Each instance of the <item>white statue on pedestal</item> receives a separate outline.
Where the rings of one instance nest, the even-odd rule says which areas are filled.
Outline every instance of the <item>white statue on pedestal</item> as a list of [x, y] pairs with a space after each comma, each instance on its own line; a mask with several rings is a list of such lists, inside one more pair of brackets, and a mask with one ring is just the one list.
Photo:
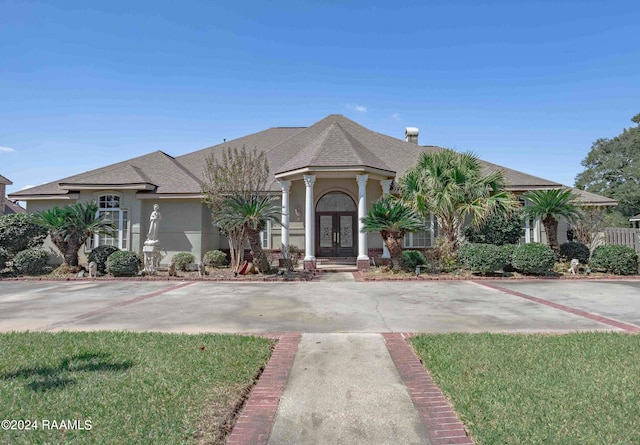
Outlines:
[[146, 241], [145, 242], [146, 245], [153, 245], [158, 243], [158, 231], [159, 223], [162, 217], [159, 211], [159, 204], [154, 204], [153, 209], [154, 209], [150, 216], [150, 223]]

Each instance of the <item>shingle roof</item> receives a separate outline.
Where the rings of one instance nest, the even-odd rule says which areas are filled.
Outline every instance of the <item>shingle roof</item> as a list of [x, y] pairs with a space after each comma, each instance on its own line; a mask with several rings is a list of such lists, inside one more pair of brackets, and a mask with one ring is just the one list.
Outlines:
[[11, 185], [14, 183], [5, 177], [1, 175], [0, 176], [0, 183], [2, 183], [7, 185]]
[[618, 204], [618, 201], [613, 199], [575, 188], [571, 188], [574, 194], [578, 195], [580, 201], [583, 205], [590, 206], [614, 206]]
[[[200, 194], [207, 156], [220, 156], [229, 148], [239, 148], [256, 149], [265, 152], [271, 173], [275, 175], [312, 167], [365, 167], [389, 172], [389, 176], [401, 177], [416, 161], [422, 153], [433, 153], [443, 149], [435, 146], [420, 146], [370, 130], [341, 115], [330, 115], [308, 127], [278, 127], [265, 130], [174, 158], [160, 151], [155, 152], [60, 180], [11, 194], [15, 198], [39, 195], [65, 195], [74, 187], [91, 186], [107, 188], [119, 184], [146, 185], [154, 189], [138, 193], [177, 194]], [[502, 170], [509, 189], [515, 191], [539, 188], [559, 188], [561, 184], [481, 160], [485, 172]], [[577, 191], [583, 200], [594, 205], [614, 205], [615, 201], [586, 192]], [[274, 180], [271, 189], [279, 190]]]

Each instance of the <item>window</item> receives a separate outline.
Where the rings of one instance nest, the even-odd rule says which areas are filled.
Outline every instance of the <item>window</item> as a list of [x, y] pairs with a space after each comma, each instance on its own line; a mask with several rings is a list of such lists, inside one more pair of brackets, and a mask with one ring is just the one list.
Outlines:
[[433, 246], [435, 243], [435, 239], [437, 235], [437, 221], [433, 214], [431, 214], [429, 220], [425, 222], [427, 229], [425, 230], [406, 234], [404, 238], [404, 248], [423, 248]]
[[128, 250], [129, 232], [129, 225], [128, 210], [121, 207], [120, 196], [116, 195], [107, 194], [101, 195], [98, 199], [98, 215], [103, 217], [114, 225], [116, 231], [114, 235], [99, 234], [94, 237], [92, 245], [87, 247], [91, 248], [103, 245], [111, 245], [123, 250]]
[[270, 249], [271, 227], [271, 222], [267, 221], [266, 225], [265, 230], [261, 231], [260, 233], [261, 245], [263, 249]]
[[[538, 241], [538, 238], [536, 230], [536, 222], [531, 219], [525, 218], [523, 221], [523, 234], [520, 240], [520, 244], [524, 244]], [[527, 200], [523, 197], [519, 195], [518, 199], [523, 207], [527, 206]]]

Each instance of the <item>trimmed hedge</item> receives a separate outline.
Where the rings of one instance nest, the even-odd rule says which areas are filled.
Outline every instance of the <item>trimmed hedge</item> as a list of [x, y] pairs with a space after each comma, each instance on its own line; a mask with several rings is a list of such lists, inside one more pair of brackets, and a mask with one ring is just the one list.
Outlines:
[[30, 248], [17, 253], [13, 260], [13, 264], [19, 273], [30, 275], [38, 275], [42, 274], [46, 271], [49, 258], [49, 254], [45, 249], [35, 247], [34, 248]]
[[97, 270], [102, 273], [106, 273], [107, 269], [107, 260], [110, 255], [115, 252], [119, 251], [118, 247], [107, 245], [103, 245], [94, 248], [90, 253], [88, 257], [89, 262], [95, 262], [97, 266]]
[[35, 223], [32, 214], [24, 213], [18, 213], [0, 216], [0, 246], [6, 249], [11, 257], [28, 248], [41, 247], [48, 233], [46, 229]]
[[110, 274], [116, 277], [123, 276], [136, 276], [142, 266], [142, 262], [139, 256], [135, 252], [129, 251], [115, 251], [108, 257], [106, 271]]
[[525, 274], [529, 274], [540, 275], [549, 272], [553, 267], [555, 263], [555, 253], [549, 246], [539, 243], [527, 243], [519, 246], [513, 251], [511, 264], [519, 271]]
[[591, 257], [591, 267], [595, 269], [620, 275], [632, 275], [638, 273], [638, 256], [634, 249], [626, 246], [614, 245], [603, 245], [596, 248]]
[[187, 271], [188, 264], [194, 263], [195, 259], [194, 255], [190, 253], [185, 252], [181, 252], [176, 254], [172, 257], [176, 265], [176, 269], [182, 271]]
[[227, 263], [227, 258], [226, 253], [219, 250], [210, 250], [205, 253], [203, 260], [205, 265], [217, 268], [225, 266]]
[[586, 264], [589, 262], [590, 252], [589, 248], [585, 245], [581, 243], [577, 242], [565, 242], [559, 246], [560, 258], [565, 261], [570, 261], [573, 259], [578, 259], [582, 264]]
[[426, 265], [426, 260], [422, 252], [413, 250], [406, 250], [402, 252], [401, 268], [411, 272], [415, 270], [418, 265]]
[[511, 245], [519, 243], [522, 233], [522, 219], [519, 213], [510, 216], [496, 213], [492, 213], [483, 224], [476, 228], [472, 226], [467, 226], [464, 231], [465, 237], [469, 243], [476, 243], [502, 245]]
[[458, 251], [458, 258], [464, 267], [474, 272], [479, 272], [483, 274], [503, 270], [510, 262], [513, 246], [507, 245], [507, 247], [492, 244], [472, 243], [462, 244]]

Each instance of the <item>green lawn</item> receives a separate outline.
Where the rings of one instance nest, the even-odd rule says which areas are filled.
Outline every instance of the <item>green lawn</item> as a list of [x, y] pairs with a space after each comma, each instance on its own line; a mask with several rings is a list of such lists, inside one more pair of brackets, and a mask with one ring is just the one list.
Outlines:
[[[20, 333], [0, 334], [0, 419], [39, 420], [39, 430], [23, 431], [0, 430], [0, 443], [142, 444], [221, 443], [222, 426], [270, 356], [273, 343], [263, 338], [227, 335], [187, 335], [119, 332], [63, 333]], [[91, 430], [43, 431], [43, 421], [79, 420], [84, 427], [87, 420], [91, 422]]]
[[600, 445], [627, 444], [640, 444], [640, 336], [610, 333], [577, 333], [565, 335], [526, 335], [470, 334], [428, 335], [412, 338], [411, 343], [436, 382], [453, 404], [456, 411], [471, 433], [477, 444], [565, 444], [569, 445], [586, 444]]

